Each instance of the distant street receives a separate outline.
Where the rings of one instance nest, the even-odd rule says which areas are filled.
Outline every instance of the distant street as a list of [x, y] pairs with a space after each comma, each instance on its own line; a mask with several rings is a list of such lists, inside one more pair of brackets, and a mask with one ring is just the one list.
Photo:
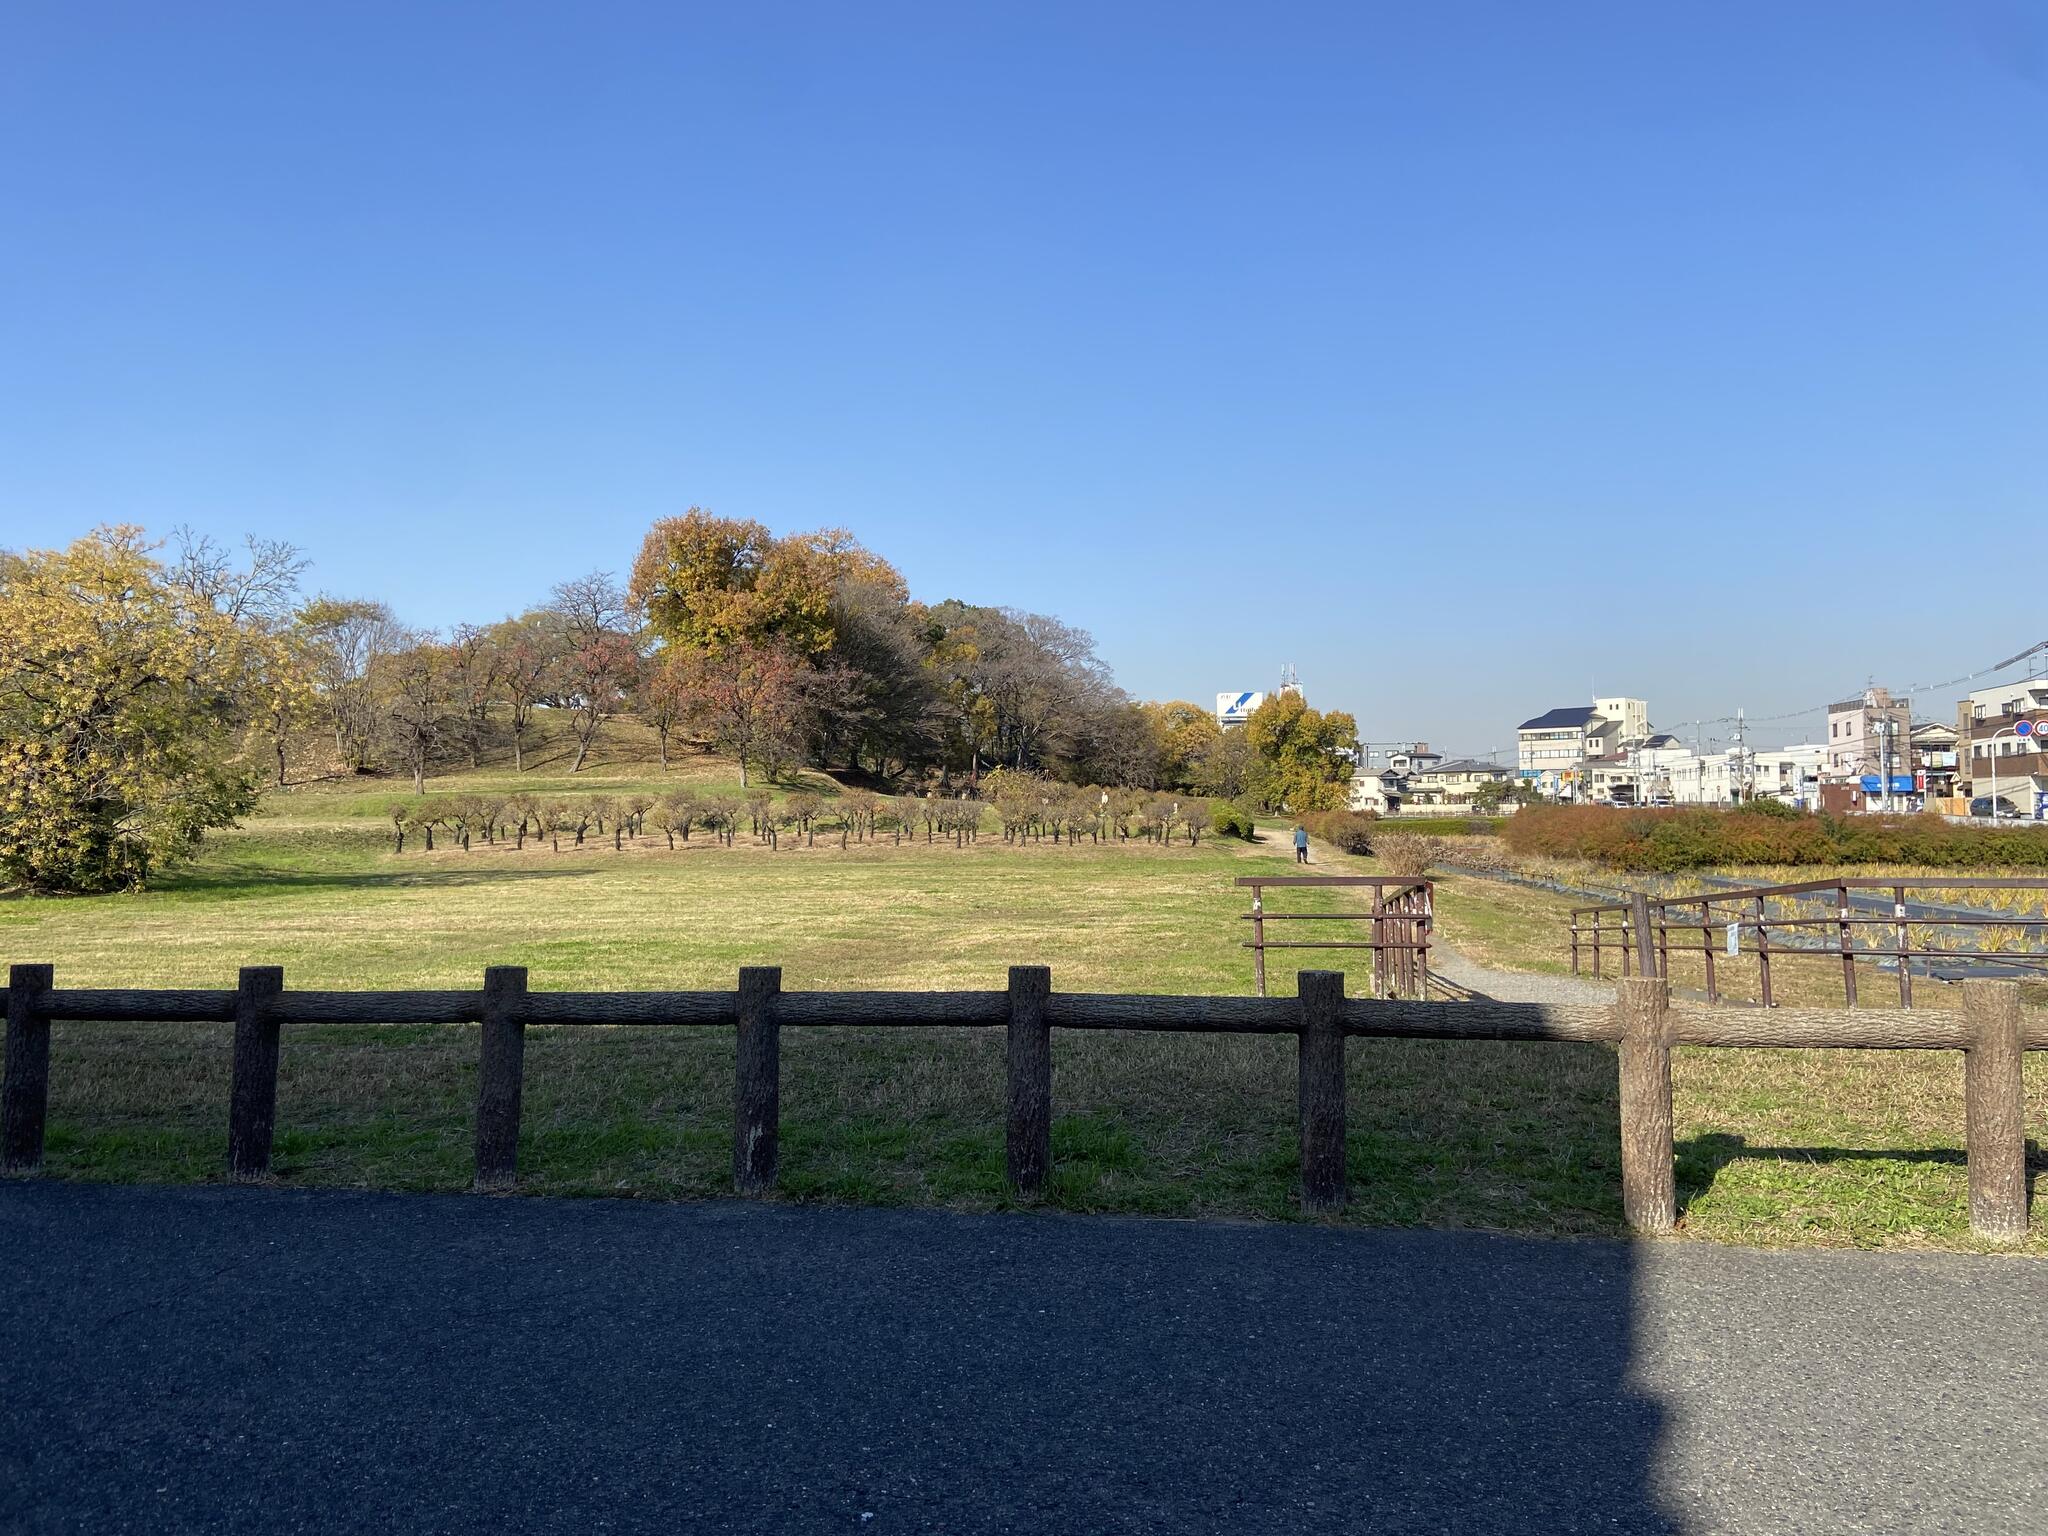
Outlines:
[[674, 1205], [217, 1189], [161, 1190], [25, 1182], [0, 1185], [0, 1531], [202, 1531], [1517, 1532], [2017, 1532], [2041, 1529], [2048, 1492], [2048, 1264], [1972, 1257], [1757, 1252], [1683, 1243], [1550, 1242], [1469, 1234], [741, 1205]]

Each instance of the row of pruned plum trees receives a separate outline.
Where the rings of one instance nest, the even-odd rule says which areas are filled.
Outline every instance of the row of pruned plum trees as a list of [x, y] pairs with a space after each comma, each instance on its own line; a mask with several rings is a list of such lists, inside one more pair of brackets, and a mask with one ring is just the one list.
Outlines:
[[742, 832], [774, 848], [788, 835], [814, 847], [821, 834], [840, 843], [947, 841], [963, 847], [976, 841], [992, 816], [1006, 842], [1170, 842], [1179, 835], [1193, 846], [1212, 824], [1207, 801], [1148, 795], [1137, 791], [1072, 786], [1014, 770], [990, 777], [991, 800], [851, 791], [830, 800], [806, 790], [778, 799], [761, 790], [741, 795], [687, 791], [556, 796], [527, 793], [499, 796], [477, 793], [396, 801], [389, 808], [395, 853], [411, 846], [433, 852], [439, 838], [468, 850], [477, 844], [545, 842], [554, 851], [607, 841], [620, 850], [628, 840], [662, 836], [671, 850], [698, 831], [727, 846]]
[[1214, 818], [1211, 802], [1198, 796], [1165, 794], [1126, 787], [1078, 786], [1027, 771], [1000, 769], [988, 775], [982, 788], [1008, 842], [1065, 838], [1072, 844], [1086, 837], [1095, 842], [1140, 839], [1164, 844], [1181, 835], [1193, 846], [1210, 828]]

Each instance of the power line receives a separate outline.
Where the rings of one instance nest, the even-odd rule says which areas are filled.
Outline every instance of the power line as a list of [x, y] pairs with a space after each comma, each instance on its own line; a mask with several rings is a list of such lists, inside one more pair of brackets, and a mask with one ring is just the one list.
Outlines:
[[[2001, 672], [2035, 655], [2048, 652], [2048, 640], [2043, 640], [1996, 664], [1938, 682], [1916, 683], [1902, 691], [1907, 702], [1921, 695], [1944, 690]], [[1833, 707], [1831, 703], [1765, 716], [1746, 716], [1745, 725], [1752, 726], [1801, 719], [1825, 714]], [[1696, 726], [1707, 724], [1734, 724], [1739, 717], [1732, 715], [1687, 722]]]

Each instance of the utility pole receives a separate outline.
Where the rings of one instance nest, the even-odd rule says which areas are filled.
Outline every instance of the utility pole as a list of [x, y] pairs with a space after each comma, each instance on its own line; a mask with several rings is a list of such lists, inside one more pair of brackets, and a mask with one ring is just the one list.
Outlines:
[[1744, 746], [1744, 709], [1738, 706], [1734, 724], [1735, 738], [1733, 773], [1731, 784], [1731, 803], [1740, 804], [1744, 798], [1743, 790], [1746, 780], [1746, 758]]

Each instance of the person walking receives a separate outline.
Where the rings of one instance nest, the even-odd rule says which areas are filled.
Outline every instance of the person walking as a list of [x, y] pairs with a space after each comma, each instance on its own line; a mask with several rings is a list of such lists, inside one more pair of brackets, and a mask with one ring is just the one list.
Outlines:
[[1308, 848], [1309, 838], [1304, 826], [1297, 823], [1293, 829], [1292, 836], [1298, 864], [1309, 864]]

